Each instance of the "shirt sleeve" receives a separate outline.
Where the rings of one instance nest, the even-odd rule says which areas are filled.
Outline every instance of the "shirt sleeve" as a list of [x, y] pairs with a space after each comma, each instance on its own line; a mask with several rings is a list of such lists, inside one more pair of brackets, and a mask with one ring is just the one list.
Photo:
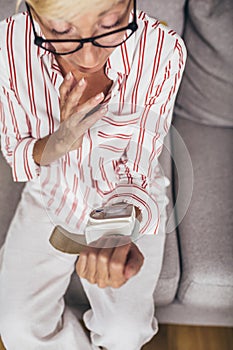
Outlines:
[[8, 72], [7, 68], [4, 63], [4, 59], [3, 55], [4, 49], [3, 45], [0, 40], [0, 64], [1, 68], [0, 83], [0, 121], [1, 143], [1, 150], [8, 163], [12, 169], [13, 181], [25, 182], [38, 177], [40, 172], [40, 167], [35, 162], [33, 158], [33, 151], [34, 145], [37, 140], [31, 136], [29, 119], [18, 99], [12, 83], [12, 78]]
[[164, 57], [160, 64], [153, 88], [150, 93], [142, 110], [140, 119], [133, 132], [133, 135], [126, 149], [125, 154], [121, 159], [118, 169], [118, 184], [108, 196], [107, 205], [112, 204], [120, 201], [124, 201], [132, 204], [140, 209], [142, 214], [142, 221], [140, 225], [140, 234], [144, 233], [155, 234], [158, 232], [161, 210], [168, 201], [164, 189], [169, 183], [168, 178], [161, 176], [157, 176], [159, 167], [158, 158], [162, 151], [164, 138], [168, 132], [171, 122], [175, 100], [181, 80], [186, 60], [186, 50], [182, 39], [177, 35], [175, 35], [174, 46], [167, 57]]

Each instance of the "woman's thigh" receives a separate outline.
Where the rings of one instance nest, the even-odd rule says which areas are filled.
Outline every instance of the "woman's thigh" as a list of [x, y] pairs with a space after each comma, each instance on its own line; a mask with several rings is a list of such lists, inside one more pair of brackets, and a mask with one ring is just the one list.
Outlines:
[[0, 271], [0, 281], [1, 285], [0, 294], [0, 307], [1, 311], [0, 322], [0, 328], [9, 321], [12, 325], [18, 323], [19, 327], [21, 323], [28, 323], [25, 327], [30, 327], [36, 335], [37, 332], [43, 336], [54, 331], [54, 327], [57, 326], [58, 321], [64, 311], [64, 305], [63, 296], [66, 290], [70, 280], [70, 276], [74, 269], [74, 264], [76, 260], [76, 256], [62, 253], [54, 249], [49, 242], [49, 238], [55, 225], [50, 220], [42, 204], [39, 186], [36, 184], [27, 184], [26, 186], [12, 222], [3, 248]]

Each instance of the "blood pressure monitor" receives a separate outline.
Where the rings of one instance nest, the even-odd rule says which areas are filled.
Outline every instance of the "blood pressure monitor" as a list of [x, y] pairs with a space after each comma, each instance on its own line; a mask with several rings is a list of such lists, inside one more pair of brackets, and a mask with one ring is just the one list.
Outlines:
[[135, 213], [135, 209], [133, 205], [127, 203], [121, 202], [112, 205], [98, 208], [94, 210], [90, 213], [89, 220], [86, 227], [85, 232], [86, 240], [88, 244], [98, 239], [103, 236], [116, 235], [132, 236], [135, 229], [135, 225], [137, 221]]

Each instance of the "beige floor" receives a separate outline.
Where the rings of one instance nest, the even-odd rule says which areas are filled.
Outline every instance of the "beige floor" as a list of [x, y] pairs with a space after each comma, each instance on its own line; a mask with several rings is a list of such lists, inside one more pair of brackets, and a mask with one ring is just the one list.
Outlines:
[[[233, 328], [217, 327], [201, 327], [185, 326], [165, 325], [161, 325], [158, 335], [153, 338], [151, 342], [143, 347], [143, 350], [233, 350]], [[5, 349], [0, 338], [0, 350], [5, 350]], [[126, 348], [121, 350], [127, 350]]]
[[161, 325], [159, 333], [154, 337], [150, 343], [143, 347], [143, 350], [233, 350], [233, 328], [217, 327], [201, 327], [187, 326], [165, 325]]

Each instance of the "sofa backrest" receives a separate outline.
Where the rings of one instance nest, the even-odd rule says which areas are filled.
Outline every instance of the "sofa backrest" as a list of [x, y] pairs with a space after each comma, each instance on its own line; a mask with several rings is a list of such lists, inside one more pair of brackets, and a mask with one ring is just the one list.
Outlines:
[[181, 35], [183, 31], [184, 21], [184, 12], [186, 0], [137, 0], [138, 8], [145, 11], [150, 16], [160, 20], [166, 22], [168, 26], [175, 30], [179, 34]]

